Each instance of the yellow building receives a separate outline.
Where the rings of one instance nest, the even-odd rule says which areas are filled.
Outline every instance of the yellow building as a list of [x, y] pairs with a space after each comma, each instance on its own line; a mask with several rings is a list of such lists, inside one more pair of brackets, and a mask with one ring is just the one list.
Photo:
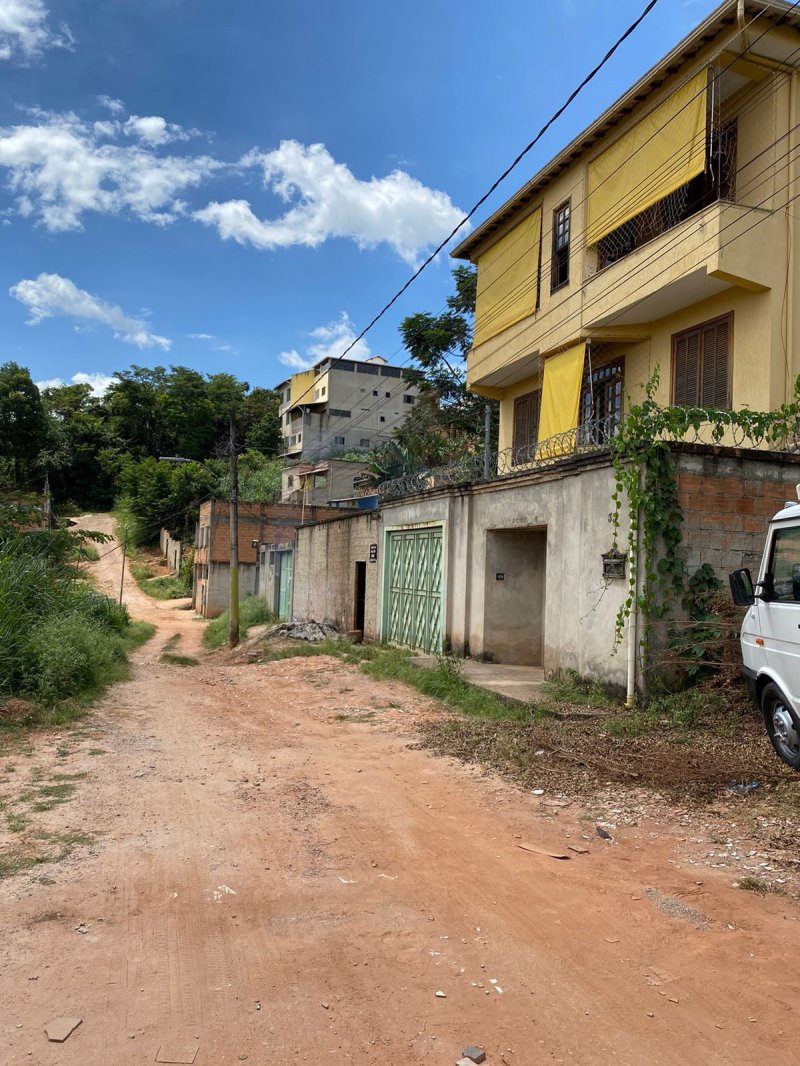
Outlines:
[[468, 385], [472, 392], [500, 400], [500, 462], [506, 470], [542, 454], [605, 441], [615, 430], [627, 402], [640, 398], [654, 371], [659, 370], [658, 402], [721, 408], [773, 409], [790, 398], [800, 369], [800, 203], [800, 90], [800, 8], [786, 2], [728, 0], [452, 252], [478, 266], [474, 346], [468, 360]]

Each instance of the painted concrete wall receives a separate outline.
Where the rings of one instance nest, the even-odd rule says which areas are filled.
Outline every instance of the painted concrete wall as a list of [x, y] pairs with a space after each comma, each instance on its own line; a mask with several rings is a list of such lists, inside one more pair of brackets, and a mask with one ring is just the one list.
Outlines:
[[481, 659], [490, 654], [502, 661], [493, 642], [501, 594], [488, 590], [490, 566], [494, 566], [498, 542], [494, 532], [528, 533], [536, 530], [545, 549], [543, 611], [539, 620], [530, 607], [542, 594], [542, 579], [538, 565], [512, 560], [518, 588], [507, 597], [506, 653], [519, 655], [526, 639], [515, 631], [511, 648], [511, 635], [520, 625], [529, 629], [528, 647], [541, 643], [544, 670], [573, 669], [618, 685], [625, 684], [624, 651], [614, 653], [615, 617], [625, 595], [625, 581], [603, 582], [601, 555], [613, 546], [609, 517], [614, 478], [608, 459], [565, 460], [549, 470], [458, 492], [447, 491], [384, 505], [382, 512], [384, 530], [422, 524], [443, 523], [445, 549], [444, 636], [455, 652]]
[[[368, 512], [346, 517], [318, 525], [298, 529], [295, 552], [292, 618], [302, 621], [309, 620], [324, 621], [334, 625], [344, 633], [354, 629], [356, 562], [366, 562], [366, 586], [364, 636], [371, 641], [379, 639], [378, 613], [379, 607], [382, 546], [379, 532], [381, 523], [377, 512]], [[378, 561], [369, 562], [371, 544], [378, 545]]]
[[[196, 566], [193, 593], [193, 608], [206, 619], [216, 617], [228, 608], [230, 600], [230, 565], [226, 562], [210, 562], [201, 570]], [[249, 596], [256, 594], [258, 569], [256, 565], [249, 563], [242, 563], [239, 567], [239, 585], [240, 601]]]

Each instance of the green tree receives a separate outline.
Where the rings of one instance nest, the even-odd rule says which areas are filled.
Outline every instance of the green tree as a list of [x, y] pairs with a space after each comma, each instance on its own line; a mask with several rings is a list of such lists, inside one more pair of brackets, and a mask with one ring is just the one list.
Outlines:
[[163, 439], [169, 442], [176, 455], [201, 461], [209, 455], [215, 441], [214, 408], [208, 394], [208, 385], [202, 374], [182, 366], [172, 366], [165, 381], [162, 411], [167, 424]]
[[239, 416], [239, 432], [247, 448], [258, 451], [268, 457], [274, 457], [279, 454], [282, 444], [281, 422], [278, 412], [280, 401], [280, 394], [272, 389], [254, 387], [243, 400]]
[[457, 266], [453, 272], [455, 291], [447, 300], [446, 310], [437, 316], [424, 311], [405, 317], [399, 329], [413, 363], [405, 375], [420, 388], [420, 397], [404, 422], [395, 433], [396, 440], [376, 458], [376, 472], [379, 477], [382, 469], [405, 473], [455, 460], [466, 453], [483, 451], [485, 410], [489, 401], [492, 419], [492, 447], [497, 438], [498, 404], [466, 391], [465, 361], [472, 344], [477, 278], [477, 272], [471, 267]]
[[45, 442], [47, 427], [45, 412], [38, 389], [32, 380], [29, 371], [14, 362], [8, 362], [0, 366], [0, 455], [9, 460], [15, 484], [19, 484], [23, 476], [29, 478], [33, 472], [40, 452]]
[[133, 365], [129, 370], [116, 372], [112, 383], [106, 395], [106, 401], [114, 430], [133, 454], [139, 458], [154, 457], [164, 453], [164, 444], [168, 442], [167, 421], [165, 407], [167, 372], [164, 367], [146, 368]]

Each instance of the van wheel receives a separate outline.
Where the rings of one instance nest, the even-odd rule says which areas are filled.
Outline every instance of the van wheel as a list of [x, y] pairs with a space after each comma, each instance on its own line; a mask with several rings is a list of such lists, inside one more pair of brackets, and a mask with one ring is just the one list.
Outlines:
[[781, 690], [776, 684], [770, 683], [763, 691], [761, 699], [761, 708], [769, 738], [778, 756], [788, 765], [796, 771], [800, 771], [800, 721]]

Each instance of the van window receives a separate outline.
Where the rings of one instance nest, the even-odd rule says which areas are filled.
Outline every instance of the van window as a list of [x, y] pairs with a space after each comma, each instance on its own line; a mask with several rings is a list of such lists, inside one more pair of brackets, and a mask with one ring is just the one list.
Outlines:
[[774, 585], [773, 601], [784, 602], [800, 602], [800, 527], [777, 529], [774, 539], [770, 567]]

